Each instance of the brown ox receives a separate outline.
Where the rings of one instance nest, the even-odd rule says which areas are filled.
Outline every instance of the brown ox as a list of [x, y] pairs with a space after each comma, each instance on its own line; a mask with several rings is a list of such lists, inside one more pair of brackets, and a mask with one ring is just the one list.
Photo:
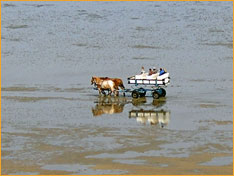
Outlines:
[[104, 90], [109, 90], [107, 91], [111, 90], [110, 91], [109, 95], [111, 95], [111, 93], [114, 93], [116, 96], [118, 93], [115, 88], [116, 87], [114, 81], [113, 81], [109, 79], [101, 79], [98, 77], [92, 77], [91, 82], [91, 86], [92, 84], [96, 85], [99, 91], [99, 96], [102, 93], [104, 93]]
[[[102, 81], [105, 81], [110, 80], [114, 82], [114, 88], [115, 90], [119, 90], [119, 86], [123, 91], [125, 88], [123, 84], [123, 81], [121, 79], [117, 78], [100, 77], [93, 76], [91, 80], [91, 85], [94, 84], [98, 87], [102, 84]], [[104, 90], [108, 90], [108, 91], [111, 89], [106, 89], [102, 88], [101, 91], [104, 95], [105, 94], [104, 91]], [[116, 91], [117, 92], [116, 95], [118, 95], [118, 92]], [[123, 94], [125, 95], [124, 91]]]

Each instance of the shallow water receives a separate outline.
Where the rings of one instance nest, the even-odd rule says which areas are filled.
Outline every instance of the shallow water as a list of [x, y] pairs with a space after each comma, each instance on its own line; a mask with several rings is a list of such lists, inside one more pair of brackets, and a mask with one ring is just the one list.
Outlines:
[[[1, 61], [2, 75], [2, 174], [27, 174], [31, 175], [46, 174], [208, 174], [232, 174], [233, 152], [233, 119], [233, 55], [232, 42], [233, 20], [233, 11], [232, 2], [2, 2], [2, 57]], [[130, 95], [117, 97], [104, 96], [100, 97], [90, 84], [91, 76], [105, 76], [122, 78], [127, 89], [132, 87], [127, 84], [127, 77], [138, 74], [142, 65], [148, 68], [153, 66], [164, 67], [170, 72], [171, 84], [166, 88], [167, 96], [158, 100], [153, 100], [149, 92], [145, 98], [133, 100]]]

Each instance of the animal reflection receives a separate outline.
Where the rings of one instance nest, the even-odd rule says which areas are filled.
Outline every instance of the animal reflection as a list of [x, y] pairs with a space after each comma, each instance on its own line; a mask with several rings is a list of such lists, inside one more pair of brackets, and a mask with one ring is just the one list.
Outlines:
[[97, 105], [93, 108], [92, 109], [93, 116], [100, 116], [104, 114], [109, 114], [122, 113], [124, 109], [124, 107], [127, 102], [126, 98], [122, 97], [104, 97], [102, 96], [97, 99], [99, 100], [95, 102], [96, 104]]
[[159, 110], [161, 111], [145, 110], [133, 110], [129, 112], [129, 118], [136, 118], [136, 121], [142, 123], [142, 124], [146, 124], [149, 123], [151, 125], [158, 125], [162, 128], [168, 125], [170, 121], [170, 113], [169, 111]]

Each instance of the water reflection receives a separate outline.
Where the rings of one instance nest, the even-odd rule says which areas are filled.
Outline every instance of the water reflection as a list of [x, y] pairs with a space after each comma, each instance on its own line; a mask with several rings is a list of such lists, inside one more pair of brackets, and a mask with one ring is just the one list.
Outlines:
[[155, 107], [159, 108], [160, 107], [161, 107], [166, 104], [166, 98], [156, 99], [155, 100], [153, 99], [151, 104], [149, 103], [147, 103], [147, 101], [146, 97], [140, 97], [142, 98], [132, 99], [131, 101], [132, 105], [136, 106], [137, 107], [141, 107], [139, 106], [144, 107], [148, 106], [152, 107], [152, 105]]
[[93, 102], [96, 104], [94, 108], [92, 108], [93, 117], [94, 116], [99, 116], [103, 114], [107, 114], [122, 113], [124, 109], [125, 104], [127, 104], [128, 103], [126, 98], [124, 97], [119, 97], [103, 96], [99, 96], [97, 100], [97, 101]]
[[163, 128], [164, 127], [168, 125], [170, 121], [170, 113], [169, 111], [161, 110], [157, 111], [151, 110], [146, 110], [140, 109], [142, 110], [133, 110], [129, 112], [129, 118], [136, 118], [136, 121], [142, 123], [142, 124], [146, 124], [149, 123], [151, 125], [158, 125]]
[[95, 107], [92, 108], [92, 112], [93, 116], [100, 116], [104, 114], [109, 114], [122, 113], [126, 104], [132, 104], [134, 108], [135, 107], [139, 109], [137, 110], [133, 110], [129, 112], [129, 118], [136, 118], [137, 121], [145, 124], [148, 122], [152, 125], [160, 124], [161, 127], [163, 127], [169, 123], [169, 119], [170, 115], [169, 111], [159, 110], [161, 111], [155, 111], [155, 107], [156, 108], [162, 107], [166, 103], [166, 99], [161, 99], [153, 100], [147, 103], [147, 98], [145, 97], [135, 99], [124, 97], [103, 96], [100, 96], [94, 101]]
[[147, 103], [146, 97], [140, 97], [142, 98], [132, 99], [132, 105], [137, 106], [143, 105]]
[[153, 100], [152, 103], [153, 106], [158, 108], [164, 106], [166, 103], [166, 97], [163, 98], [159, 99], [157, 99]]

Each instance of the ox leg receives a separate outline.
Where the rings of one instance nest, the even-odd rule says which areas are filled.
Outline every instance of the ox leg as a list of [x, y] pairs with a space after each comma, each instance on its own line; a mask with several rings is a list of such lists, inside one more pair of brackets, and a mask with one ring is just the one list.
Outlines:
[[124, 93], [125, 88], [122, 84], [121, 90], [122, 88], [123, 94], [124, 98], [125, 96], [125, 91]]
[[115, 96], [119, 96], [119, 92], [117, 91], [119, 90], [118, 86], [114, 86], [113, 91]]
[[115, 97], [116, 96], [117, 96], [118, 91], [117, 93], [116, 89], [113, 88], [112, 91]]
[[125, 87], [124, 88], [123, 84], [119, 86], [122, 90], [123, 91], [123, 95], [125, 98], [125, 91], [124, 93]]
[[100, 88], [98, 88], [99, 94], [100, 95], [101, 95], [101, 91], [102, 92]]
[[109, 89], [108, 90], [108, 95], [111, 95], [113, 91]]
[[106, 95], [105, 91], [104, 90], [100, 91], [102, 92], [102, 94]]
[[119, 91], [118, 90], [120, 89], [115, 89], [116, 96], [119, 96]]

